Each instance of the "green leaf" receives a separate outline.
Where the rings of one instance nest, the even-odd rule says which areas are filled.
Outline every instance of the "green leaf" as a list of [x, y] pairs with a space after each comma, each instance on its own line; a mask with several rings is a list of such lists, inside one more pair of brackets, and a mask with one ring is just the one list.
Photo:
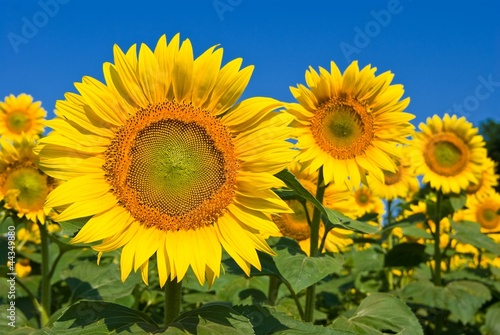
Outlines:
[[401, 243], [396, 245], [390, 250], [389, 250], [385, 256], [384, 267], [401, 267], [410, 268], [414, 267], [427, 260], [427, 256], [425, 252], [425, 245], [417, 243]]
[[384, 263], [384, 254], [382, 248], [378, 245], [374, 244], [367, 249], [359, 251], [355, 251], [352, 256], [353, 262], [354, 272], [369, 271], [377, 271], [383, 269]]
[[491, 294], [489, 289], [484, 285], [478, 282], [463, 280], [451, 282], [444, 287], [439, 287], [428, 281], [421, 281], [408, 284], [400, 293], [403, 299], [426, 306], [448, 310], [454, 314], [463, 324], [473, 322], [475, 313], [484, 303], [491, 299]]
[[88, 335], [101, 334], [119, 333], [121, 332], [142, 334], [157, 331], [159, 328], [149, 316], [139, 311], [112, 303], [97, 301], [81, 301], [69, 307], [63, 314], [54, 324], [51, 330], [53, 334], [90, 334]]
[[450, 204], [455, 211], [457, 211], [461, 209], [465, 206], [466, 200], [466, 195], [464, 194], [454, 194], [449, 197]]
[[389, 294], [383, 293], [373, 293], [364, 299], [351, 317], [349, 318], [342, 316], [334, 320], [330, 327], [336, 329], [352, 331], [357, 334], [376, 335], [380, 335], [389, 332], [404, 335], [422, 335], [423, 331], [416, 317], [410, 309], [404, 302]]
[[500, 302], [498, 302], [488, 307], [485, 316], [485, 320], [484, 324], [481, 328], [481, 333], [487, 335], [500, 335]]
[[76, 235], [76, 234], [87, 222], [91, 217], [90, 215], [89, 217], [79, 218], [62, 222], [58, 222], [58, 224], [62, 227], [61, 232], [63, 235], [72, 236]]
[[335, 272], [339, 272], [344, 262], [343, 257], [339, 254], [332, 255], [328, 254], [323, 254], [317, 257], [308, 257], [300, 248], [297, 242], [288, 238], [282, 238], [276, 246], [276, 251], [278, 255], [274, 258], [275, 264], [281, 275], [291, 286], [296, 293], [321, 280], [328, 275]]
[[79, 299], [102, 300], [113, 301], [122, 297], [129, 295], [137, 284], [142, 281], [137, 274], [130, 275], [125, 282], [121, 281], [118, 265], [113, 263], [97, 265], [88, 261], [80, 261], [73, 268], [61, 272], [62, 279], [65, 279], [72, 292], [72, 296], [73, 300]]
[[185, 334], [210, 335], [230, 334], [251, 335], [255, 334], [250, 320], [232, 308], [224, 305], [208, 304], [200, 308], [181, 314], [167, 329], [164, 334]]
[[249, 305], [245, 306], [236, 306], [233, 308], [249, 319], [252, 325], [256, 335], [272, 335], [270, 334], [295, 335], [309, 334], [320, 335], [352, 335], [357, 333], [346, 330], [341, 330], [315, 325], [298, 320], [277, 311], [271, 307], [265, 307], [257, 305]]
[[500, 245], [488, 236], [482, 233], [480, 229], [480, 225], [475, 222], [465, 221], [455, 222], [451, 221], [451, 225], [455, 232], [450, 236], [460, 242], [467, 244], [470, 244], [480, 249], [484, 249], [495, 254], [496, 255], [500, 255]]
[[[289, 170], [283, 170], [278, 173], [275, 176], [282, 180], [283, 182], [299, 196], [304, 199], [311, 202], [327, 219], [325, 224], [328, 230], [336, 225], [348, 229], [355, 230], [362, 233], [373, 233], [378, 231], [378, 228], [367, 223], [351, 219], [337, 211], [324, 207], [308, 190], [304, 188], [294, 175]], [[331, 227], [328, 227], [330, 223]]]

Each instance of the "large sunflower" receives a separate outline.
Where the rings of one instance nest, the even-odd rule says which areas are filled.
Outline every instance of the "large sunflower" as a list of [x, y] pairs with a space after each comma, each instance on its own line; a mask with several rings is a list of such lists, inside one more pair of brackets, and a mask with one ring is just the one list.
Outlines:
[[398, 169], [392, 158], [401, 156], [400, 150], [397, 144], [406, 142], [406, 137], [412, 134], [413, 127], [409, 122], [415, 115], [402, 112], [409, 105], [409, 98], [400, 100], [404, 93], [403, 85], [390, 85], [394, 74], [387, 72], [375, 77], [376, 69], [368, 65], [360, 71], [356, 60], [341, 74], [335, 63], [331, 62], [331, 72], [319, 67], [319, 74], [311, 67], [306, 73], [305, 78], [309, 89], [302, 85], [289, 88], [300, 104], [289, 104], [288, 109], [298, 120], [293, 124], [298, 130], [298, 146], [301, 150], [298, 160], [308, 165], [309, 173], [313, 173], [322, 165], [325, 182], [346, 183], [352, 187], [358, 187], [367, 172], [374, 175], [380, 182], [384, 180], [383, 170], [394, 172]]
[[290, 212], [289, 207], [270, 189], [283, 186], [282, 182], [273, 175], [287, 166], [294, 154], [288, 142], [292, 129], [286, 126], [292, 121], [288, 114], [273, 112], [283, 104], [271, 98], [251, 98], [234, 105], [243, 92], [251, 76], [253, 67], [240, 68], [243, 60], [237, 58], [221, 68], [222, 49], [211, 48], [194, 60], [191, 42], [186, 39], [179, 48], [179, 34], [168, 43], [163, 35], [153, 51], [143, 44], [137, 57], [135, 44], [124, 54], [118, 46], [114, 47], [114, 64], [104, 63], [105, 84], [87, 76], [75, 85], [80, 94], [66, 94], [66, 100], [57, 102], [56, 118], [48, 123], [55, 131], [41, 141], [39, 151], [42, 166], [48, 174], [68, 181], [50, 194], [47, 201], [48, 205], [65, 208], [56, 219], [62, 221], [88, 216], [92, 216], [74, 239], [73, 243], [103, 241], [92, 247], [101, 253], [123, 248], [121, 254], [121, 276], [124, 281], [131, 271], [141, 269], [142, 279], [147, 283], [149, 258], [156, 253], [160, 285], [164, 285], [167, 279], [180, 281], [191, 266], [200, 283], [211, 282], [220, 274], [222, 246], [248, 275], [251, 267], [261, 268], [256, 250], [273, 254], [262, 235], [276, 235], [279, 231], [270, 218], [271, 213]]
[[34, 140], [22, 136], [20, 141], [15, 140], [11, 142], [4, 138], [0, 138], [0, 198], [3, 202], [3, 206], [16, 212], [19, 217], [25, 217], [33, 222], [39, 221], [44, 224], [46, 216], [51, 212], [51, 207], [44, 205], [47, 195], [56, 185], [56, 180], [48, 176], [38, 168], [38, 157], [32, 152], [35, 145]]
[[44, 127], [43, 120], [46, 115], [45, 111], [41, 106], [41, 101], [33, 102], [33, 98], [29, 95], [23, 93], [17, 96], [11, 95], [5, 98], [5, 102], [0, 102], [0, 135], [7, 139], [20, 141], [23, 135], [23, 134], [30, 138], [37, 137], [43, 132]]
[[421, 132], [417, 133], [412, 143], [413, 151], [413, 161], [417, 174], [423, 174], [423, 183], [430, 183], [431, 187], [446, 193], [459, 193], [467, 188], [472, 183], [478, 184], [477, 177], [481, 172], [486, 156], [485, 144], [482, 137], [478, 134], [478, 129], [473, 127], [464, 117], [459, 118], [455, 115], [450, 116], [446, 113], [443, 119], [435, 115], [431, 118], [427, 118], [427, 122], [419, 125]]
[[[308, 255], [310, 254], [310, 227], [309, 225], [314, 209], [313, 203], [307, 202], [305, 206], [300, 200], [285, 200], [289, 207], [293, 209], [294, 213], [283, 213], [273, 215], [273, 220], [278, 227], [282, 236], [285, 236], [296, 240], [304, 252]], [[336, 210], [345, 214], [353, 214], [353, 207], [354, 200], [351, 193], [345, 185], [329, 184], [325, 191], [323, 202], [326, 207]], [[352, 243], [351, 235], [353, 231], [340, 228], [335, 228], [328, 233], [325, 240], [325, 246], [324, 250], [335, 252], [339, 252]], [[305, 188], [312, 194], [316, 193], [318, 177], [317, 172], [310, 175], [301, 170], [300, 166], [295, 160], [289, 167], [290, 171], [294, 174]], [[324, 237], [325, 227], [321, 223], [319, 231], [319, 236], [320, 240]]]
[[420, 186], [417, 177], [415, 176], [414, 169], [410, 163], [408, 146], [403, 148], [403, 153], [402, 158], [397, 160], [397, 168], [396, 172], [383, 171], [384, 175], [384, 183], [368, 174], [367, 178], [368, 184], [373, 193], [387, 200], [392, 200], [398, 198], [408, 199], [415, 193], [417, 192]]

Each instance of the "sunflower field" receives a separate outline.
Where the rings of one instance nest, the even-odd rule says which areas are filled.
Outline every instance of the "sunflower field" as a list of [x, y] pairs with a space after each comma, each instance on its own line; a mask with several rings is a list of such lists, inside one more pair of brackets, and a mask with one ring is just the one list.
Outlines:
[[195, 57], [191, 42], [178, 34], [169, 40], [163, 35], [154, 47], [132, 45], [126, 52], [116, 45], [113, 50], [114, 63], [103, 63], [104, 82], [87, 76], [74, 85], [78, 93], [69, 93], [55, 104], [55, 118], [48, 120], [42, 104], [27, 93], [7, 96], [0, 104], [1, 297], [1, 334], [306, 334], [330, 335], [429, 334], [500, 334], [500, 198], [496, 162], [489, 158], [484, 139], [466, 118], [448, 114], [429, 116], [424, 124], [414, 125], [402, 84], [393, 83], [393, 72], [378, 73], [370, 64], [361, 68], [356, 60], [341, 72], [333, 60], [328, 69], [308, 67], [304, 83], [290, 88], [295, 101], [283, 102], [270, 97], [240, 98], [251, 78], [253, 66], [242, 67], [242, 59], [223, 60], [223, 49], [216, 45]]

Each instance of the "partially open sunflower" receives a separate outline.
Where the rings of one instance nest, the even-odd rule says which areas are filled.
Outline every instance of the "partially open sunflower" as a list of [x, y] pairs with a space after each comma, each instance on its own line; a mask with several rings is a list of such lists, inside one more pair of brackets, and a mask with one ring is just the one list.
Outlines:
[[49, 195], [47, 204], [64, 209], [56, 219], [60, 221], [92, 216], [74, 239], [73, 243], [103, 241], [92, 247], [101, 253], [121, 248], [121, 276], [124, 281], [131, 271], [140, 269], [144, 282], [148, 282], [148, 260], [156, 253], [160, 285], [164, 285], [167, 279], [180, 281], [191, 266], [200, 283], [211, 282], [220, 274], [222, 246], [248, 275], [251, 267], [261, 268], [256, 250], [273, 254], [263, 236], [276, 235], [279, 231], [270, 218], [271, 213], [290, 212], [289, 207], [270, 189], [285, 186], [274, 174], [285, 168], [294, 155], [287, 140], [293, 131], [288, 126], [292, 119], [287, 114], [276, 112], [283, 104], [271, 98], [250, 98], [235, 105], [250, 79], [253, 66], [241, 69], [242, 59], [232, 60], [221, 68], [223, 49], [212, 47], [194, 60], [190, 40], [180, 41], [177, 34], [168, 44], [164, 35], [160, 38], [154, 51], [142, 44], [137, 57], [135, 44], [124, 54], [118, 46], [114, 46], [114, 64], [104, 63], [105, 84], [88, 76], [75, 85], [80, 94], [66, 94], [66, 100], [56, 102], [57, 118], [48, 124], [55, 130], [41, 141], [42, 145], [38, 148], [43, 169], [49, 174], [68, 181]]

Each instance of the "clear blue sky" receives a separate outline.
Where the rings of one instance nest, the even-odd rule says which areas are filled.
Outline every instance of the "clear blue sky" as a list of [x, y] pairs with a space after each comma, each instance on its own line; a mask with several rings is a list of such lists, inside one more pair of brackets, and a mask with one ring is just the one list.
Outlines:
[[102, 80], [102, 62], [112, 61], [112, 47], [116, 42], [123, 50], [135, 43], [144, 42], [153, 48], [160, 36], [165, 33], [168, 39], [178, 32], [192, 41], [196, 57], [211, 45], [220, 44], [224, 49], [224, 63], [236, 57], [242, 57], [246, 65], [255, 64], [255, 71], [244, 96], [269, 96], [286, 101], [294, 101], [288, 87], [305, 82], [304, 73], [308, 66], [328, 66], [333, 59], [343, 71], [352, 59], [358, 59], [361, 67], [369, 63], [378, 68], [377, 74], [390, 69], [395, 75], [394, 83], [402, 83], [411, 101], [408, 111], [417, 115], [415, 125], [434, 114], [442, 115], [447, 111], [462, 114], [476, 125], [488, 117], [500, 122], [500, 5], [498, 1], [457, 2], [453, 1], [435, 2], [417, 0], [343, 1], [202, 0], [198, 1], [164, 1], [2, 0], [0, 7], [0, 100], [10, 94], [27, 93], [40, 100], [52, 119], [55, 101], [62, 98], [66, 91], [75, 91], [73, 84], [86, 75]]

